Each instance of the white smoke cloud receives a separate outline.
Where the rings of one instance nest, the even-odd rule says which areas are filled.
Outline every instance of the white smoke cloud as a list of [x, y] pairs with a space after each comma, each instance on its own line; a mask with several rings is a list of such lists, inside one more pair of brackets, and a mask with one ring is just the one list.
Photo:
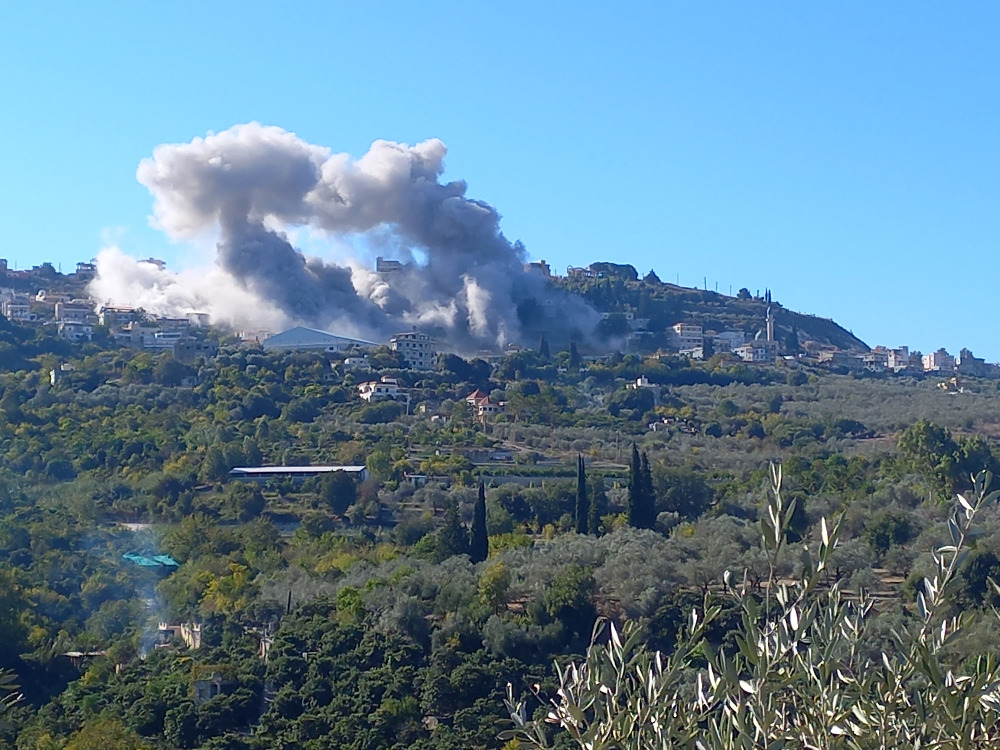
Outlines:
[[290, 318], [272, 304], [236, 284], [230, 275], [216, 265], [173, 272], [151, 263], [141, 262], [127, 255], [115, 245], [101, 250], [96, 259], [98, 273], [89, 288], [90, 293], [98, 302], [115, 306], [133, 306], [157, 315], [182, 316], [191, 313], [209, 313], [213, 322], [238, 328], [255, 326], [278, 331], [290, 323]]
[[[414, 324], [460, 348], [495, 347], [543, 331], [555, 339], [588, 334], [598, 315], [578, 298], [552, 291], [538, 275], [524, 273], [524, 247], [508, 241], [499, 229], [499, 215], [489, 204], [468, 198], [464, 181], [440, 182], [447, 148], [436, 138], [412, 146], [379, 140], [359, 160], [307, 143], [286, 130], [249, 123], [185, 143], [161, 145], [138, 166], [137, 178], [154, 196], [153, 224], [178, 240], [218, 231], [217, 260], [212, 270], [171, 275], [130, 264], [121, 253], [99, 256], [96, 296], [176, 313], [186, 307], [209, 312], [219, 321], [250, 323], [247, 319], [296, 322], [374, 339]], [[355, 259], [339, 265], [304, 255], [290, 240], [301, 230], [334, 238], [365, 235], [375, 244], [397, 248], [403, 269], [381, 276]]]

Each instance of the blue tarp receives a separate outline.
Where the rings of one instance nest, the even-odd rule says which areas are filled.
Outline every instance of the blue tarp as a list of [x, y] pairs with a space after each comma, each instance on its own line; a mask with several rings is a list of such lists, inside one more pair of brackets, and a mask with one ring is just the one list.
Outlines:
[[135, 553], [123, 553], [123, 558], [139, 565], [146, 567], [156, 567], [161, 564], [154, 560]]

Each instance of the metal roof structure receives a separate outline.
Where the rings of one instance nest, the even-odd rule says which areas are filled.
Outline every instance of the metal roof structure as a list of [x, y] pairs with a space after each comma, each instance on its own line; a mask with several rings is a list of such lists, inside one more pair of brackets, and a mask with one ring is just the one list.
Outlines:
[[378, 343], [338, 335], [333, 333], [301, 326], [298, 326], [266, 338], [260, 345], [266, 350], [319, 350], [342, 351], [352, 347], [371, 348], [378, 347]]
[[350, 474], [355, 475], [362, 481], [368, 478], [368, 471], [365, 465], [315, 465], [311, 466], [272, 466], [250, 467], [237, 467], [230, 470], [229, 477], [236, 479], [264, 479], [272, 477], [280, 477], [303, 478], [341, 471]]

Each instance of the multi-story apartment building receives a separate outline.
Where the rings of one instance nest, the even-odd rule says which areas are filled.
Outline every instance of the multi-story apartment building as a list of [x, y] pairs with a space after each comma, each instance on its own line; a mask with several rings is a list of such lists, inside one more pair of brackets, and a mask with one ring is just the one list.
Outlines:
[[21, 321], [22, 322], [35, 320], [36, 316], [31, 310], [31, 300], [25, 296], [17, 295], [11, 299], [5, 300], [2, 304], [2, 314], [9, 320]]
[[704, 341], [703, 329], [701, 325], [681, 323], [677, 323], [671, 327], [671, 345], [680, 350], [688, 350], [703, 347]]
[[433, 367], [436, 355], [435, 342], [430, 336], [416, 331], [395, 334], [390, 341], [390, 348], [394, 351], [400, 353], [407, 367], [415, 369], [429, 369]]
[[93, 333], [93, 328], [91, 324], [86, 322], [66, 320], [58, 323], [58, 333], [64, 338], [71, 341], [91, 341]]
[[901, 346], [895, 349], [886, 349], [887, 359], [886, 364], [887, 368], [896, 371], [909, 368], [910, 362], [910, 353], [907, 346]]
[[93, 304], [85, 300], [73, 300], [69, 301], [59, 301], [54, 304], [54, 316], [56, 321], [79, 322], [90, 322], [95, 318]]
[[953, 372], [955, 368], [955, 357], [951, 355], [943, 348], [937, 351], [923, 356], [923, 367], [925, 371], [944, 372]]

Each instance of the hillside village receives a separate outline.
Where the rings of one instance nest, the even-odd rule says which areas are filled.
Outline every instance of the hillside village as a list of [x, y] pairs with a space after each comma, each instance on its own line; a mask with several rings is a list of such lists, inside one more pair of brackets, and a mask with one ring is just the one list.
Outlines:
[[[600, 312], [604, 349], [645, 354], [673, 354], [693, 360], [722, 359], [762, 365], [796, 361], [848, 371], [863, 370], [879, 373], [925, 373], [956, 378], [947, 385], [958, 390], [961, 376], [1000, 379], [1000, 364], [988, 363], [963, 347], [956, 357], [943, 348], [925, 355], [906, 346], [869, 348], [855, 338], [847, 349], [813, 339], [786, 320], [801, 314], [791, 313], [772, 301], [770, 291], [755, 296], [744, 288], [732, 300], [755, 304], [760, 317], [737, 317], [738, 327], [723, 331], [707, 326], [704, 315], [690, 314], [669, 323], [641, 316], [644, 298], [634, 305], [610, 299]], [[13, 270], [0, 258], [0, 314], [16, 323], [55, 328], [59, 336], [71, 342], [101, 341], [156, 352], [171, 352], [178, 361], [190, 362], [199, 357], [213, 357], [218, 351], [217, 337], [208, 335], [212, 326], [208, 314], [192, 311], [181, 317], [158, 316], [137, 308], [106, 304], [88, 295], [87, 285], [98, 271], [93, 262], [79, 262], [74, 273], [62, 275], [45, 263], [28, 270]], [[285, 331], [245, 330], [234, 332], [244, 345], [270, 351], [320, 351], [345, 355], [345, 367], [355, 370], [367, 368], [366, 353], [385, 345], [398, 354], [408, 369], [433, 369], [438, 354], [449, 348], [422, 331], [403, 331], [380, 343], [296, 325]], [[687, 297], [718, 294], [661, 283], [652, 272], [640, 281], [634, 267], [598, 262], [584, 268], [569, 267], [565, 276], [559, 277], [544, 260], [525, 264], [525, 270], [585, 294], [596, 285], [612, 283], [630, 288], [651, 287], [655, 293], [676, 293]], [[585, 358], [595, 362], [603, 356], [600, 342], [579, 342]], [[378, 257], [376, 267], [379, 274], [390, 274], [399, 268], [399, 262]], [[490, 361], [525, 348], [511, 343], [504, 352], [479, 352]], [[386, 396], [388, 389], [362, 388], [361, 397], [367, 400]], [[164, 268], [164, 261], [151, 258], [139, 262]]]

